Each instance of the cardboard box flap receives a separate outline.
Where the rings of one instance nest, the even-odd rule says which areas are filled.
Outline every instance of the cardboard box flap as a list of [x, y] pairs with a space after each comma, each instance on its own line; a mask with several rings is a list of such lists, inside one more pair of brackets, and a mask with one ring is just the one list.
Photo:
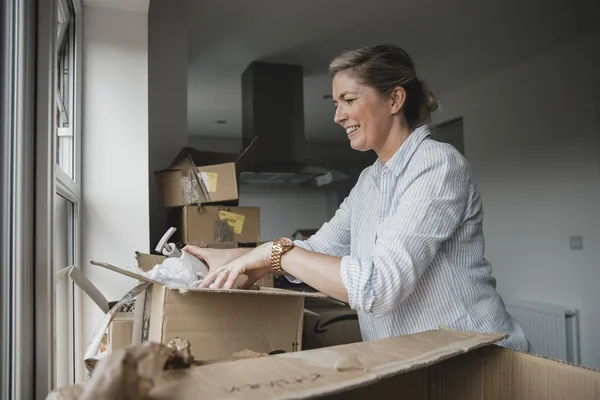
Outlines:
[[239, 176], [240, 172], [242, 172], [250, 168], [255, 162], [256, 157], [258, 152], [258, 137], [255, 137], [251, 142], [245, 149], [237, 158], [235, 162], [237, 175]]
[[183, 147], [170, 165], [168, 169], [177, 169], [181, 168], [183, 164], [186, 164], [188, 159], [192, 160], [195, 166], [201, 166], [212, 165], [235, 162], [239, 156], [237, 154], [202, 151], [188, 147]]
[[[496, 334], [486, 334], [439, 330], [369, 342], [364, 342], [266, 357], [229, 363], [208, 365], [190, 370], [187, 376], [177, 386], [177, 398], [183, 399], [202, 398], [309, 398], [342, 392], [370, 384], [389, 377], [428, 366], [501, 340], [506, 335]], [[150, 394], [152, 398], [162, 389], [159, 387]]]
[[155, 283], [160, 284], [160, 282], [155, 281], [137, 272], [133, 268], [131, 269], [118, 267], [110, 264], [101, 262], [91, 261], [91, 264], [97, 266], [110, 270], [125, 276], [145, 282], [150, 283]]
[[247, 166], [252, 163], [255, 155], [257, 146], [256, 143], [258, 138], [254, 138], [250, 144], [239, 154], [231, 153], [224, 153], [198, 150], [194, 148], [188, 147], [182, 148], [170, 165], [168, 169], [178, 169], [182, 167], [182, 165], [187, 164], [187, 160], [191, 159], [195, 166], [217, 165], [227, 163], [234, 163], [241, 166]]
[[68, 275], [78, 286], [82, 290], [99, 306], [103, 313], [108, 313], [110, 309], [109, 302], [96, 286], [95, 286], [79, 268], [74, 266], [69, 269]]
[[136, 251], [135, 256], [136, 261], [139, 268], [146, 272], [152, 269], [156, 265], [161, 264], [167, 257], [160, 255], [149, 254], [143, 253]]
[[[189, 292], [214, 293], [227, 293], [245, 295], [260, 295], [283, 296], [290, 296], [321, 299], [325, 300], [329, 297], [319, 292], [305, 292], [266, 287], [256, 290], [224, 289], [216, 289], [200, 288], [188, 289]], [[166, 286], [139, 273], [132, 268], [121, 268], [107, 263], [91, 261], [92, 265], [98, 266], [135, 279], [149, 283], [154, 283]]]

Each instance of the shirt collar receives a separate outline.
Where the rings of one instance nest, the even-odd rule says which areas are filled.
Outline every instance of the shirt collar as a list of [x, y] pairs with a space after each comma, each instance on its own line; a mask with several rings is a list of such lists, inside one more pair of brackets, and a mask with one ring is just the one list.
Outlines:
[[410, 159], [421, 143], [425, 139], [432, 133], [427, 125], [422, 126], [417, 128], [412, 132], [401, 146], [388, 161], [388, 162], [383, 165], [379, 159], [375, 163], [382, 167], [377, 169], [380, 170], [384, 168], [392, 172], [397, 176], [401, 174], [408, 163]]

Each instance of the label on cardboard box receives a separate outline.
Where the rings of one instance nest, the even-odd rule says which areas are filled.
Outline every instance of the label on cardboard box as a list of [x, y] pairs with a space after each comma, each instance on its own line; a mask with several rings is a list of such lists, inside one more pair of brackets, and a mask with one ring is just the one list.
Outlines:
[[243, 232], [243, 228], [245, 216], [241, 214], [232, 213], [232, 212], [221, 210], [219, 212], [219, 220], [227, 220], [229, 226], [233, 229], [234, 233], [239, 235]]
[[217, 191], [218, 174], [216, 173], [204, 172], [200, 172], [204, 184], [208, 191], [208, 192], [213, 193]]

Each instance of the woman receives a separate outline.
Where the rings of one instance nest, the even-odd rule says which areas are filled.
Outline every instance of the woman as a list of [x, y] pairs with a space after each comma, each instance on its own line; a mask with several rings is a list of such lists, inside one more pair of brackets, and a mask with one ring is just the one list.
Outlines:
[[483, 256], [484, 248], [482, 203], [468, 163], [452, 146], [432, 140], [426, 123], [438, 104], [425, 84], [417, 78], [414, 65], [408, 54], [398, 47], [383, 45], [348, 52], [334, 59], [330, 65], [335, 113], [334, 121], [344, 128], [353, 149], [360, 151], [375, 150], [379, 160], [362, 172], [355, 186], [332, 218], [310, 239], [293, 243], [289, 239], [281, 238], [253, 249], [213, 250], [188, 246], [184, 250], [208, 262], [211, 272], [201, 285], [229, 289], [241, 273], [248, 276], [245, 286], [249, 286], [272, 269], [304, 282], [325, 294], [348, 303], [357, 311], [363, 340], [373, 340], [434, 329], [443, 325], [462, 331], [495, 332], [510, 334], [499, 344], [518, 351], [530, 352], [531, 348], [521, 327], [507, 312], [500, 296], [496, 291], [490, 265]]

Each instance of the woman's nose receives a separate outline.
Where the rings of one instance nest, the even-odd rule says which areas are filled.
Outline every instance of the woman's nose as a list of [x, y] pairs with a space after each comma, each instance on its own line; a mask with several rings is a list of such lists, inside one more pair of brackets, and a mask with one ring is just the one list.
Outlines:
[[336, 123], [340, 124], [345, 120], [347, 119], [345, 115], [345, 113], [343, 113], [342, 108], [338, 106], [335, 110], [334, 121]]

